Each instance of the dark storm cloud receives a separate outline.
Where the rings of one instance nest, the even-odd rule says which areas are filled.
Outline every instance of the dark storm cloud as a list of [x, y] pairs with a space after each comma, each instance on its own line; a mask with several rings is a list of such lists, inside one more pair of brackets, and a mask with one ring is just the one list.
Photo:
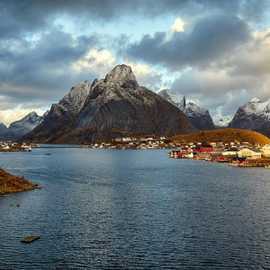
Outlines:
[[[210, 63], [226, 57], [226, 54], [232, 54], [235, 48], [246, 42], [250, 37], [248, 25], [263, 21], [269, 0], [138, 0], [134, 1], [118, 0], [0, 0], [0, 97], [2, 106], [14, 106], [14, 104], [42, 104], [46, 106], [62, 97], [72, 85], [82, 80], [91, 79], [95, 76], [95, 67], [90, 70], [86, 68], [78, 71], [73, 69], [72, 65], [85, 56], [89, 49], [94, 48], [98, 50], [105, 48], [112, 53], [116, 48], [119, 53], [117, 61], [124, 58], [127, 54], [134, 57], [136, 61], [142, 59], [149, 63], [165, 65], [171, 69], [179, 70], [187, 66], [200, 68]], [[142, 20], [150, 20], [154, 17], [161, 17], [168, 15], [173, 18], [179, 16], [192, 25], [191, 30], [184, 33], [176, 33], [168, 39], [168, 33], [161, 32], [145, 37], [139, 42], [135, 44], [130, 44], [131, 33], [124, 32], [122, 36], [120, 35], [121, 29], [115, 30], [114, 36], [119, 33], [118, 37], [102, 42], [101, 33], [87, 36], [80, 36], [81, 28], [87, 32], [95, 32], [94, 28], [87, 28], [111, 23], [117, 21], [125, 27], [126, 19]], [[196, 92], [200, 88], [198, 83], [192, 85], [190, 81], [194, 81], [192, 77], [178, 82], [185, 84], [186, 88]], [[68, 26], [61, 28], [61, 24], [71, 21]], [[162, 79], [152, 77], [151, 83]], [[246, 61], [237, 61], [247, 67]], [[249, 69], [252, 73], [253, 61]], [[266, 62], [264, 71], [268, 66]], [[76, 33], [76, 38], [72, 34]], [[236, 68], [234, 72], [239, 72]]]
[[192, 32], [176, 32], [168, 39], [167, 33], [163, 32], [155, 33], [153, 36], [145, 35], [140, 42], [130, 45], [127, 49], [127, 54], [146, 61], [153, 64], [162, 64], [172, 69], [178, 69], [187, 66], [199, 66], [208, 65], [212, 62], [218, 60], [228, 53], [232, 53], [233, 49], [248, 41], [250, 37], [250, 32], [247, 24], [242, 20], [235, 16], [215, 15], [198, 20], [191, 31]]
[[139, 0], [135, 1], [117, 0], [119, 1], [111, 0], [75, 0], [7, 0], [0, 0], [0, 15], [1, 19], [0, 30], [0, 38], [12, 38], [27, 34], [49, 26], [53, 20], [61, 15], [67, 15], [77, 20], [80, 19], [89, 21], [98, 19], [105, 22], [110, 22], [111, 20], [121, 18], [127, 16], [138, 16], [142, 15], [146, 18], [150, 18], [153, 16], [160, 16], [168, 14], [174, 15], [185, 14], [189, 15], [200, 14], [206, 12], [218, 11], [228, 14], [237, 14], [255, 21], [260, 20], [263, 16], [266, 6], [269, 2], [265, 0], [255, 1], [257, 0], [240, 0], [236, 1], [220, 0], [171, 0], [167, 1], [163, 0]]
[[59, 30], [45, 33], [33, 44], [31, 41], [11, 42], [9, 46], [2, 46], [0, 57], [0, 95], [7, 96], [20, 101], [36, 99], [52, 98], [59, 98], [66, 90], [70, 88], [72, 83], [77, 82], [83, 78], [91, 78], [91, 74], [76, 74], [71, 72], [71, 64], [86, 53], [89, 48], [97, 43], [96, 37], [87, 37], [83, 36], [75, 38], [70, 35]]

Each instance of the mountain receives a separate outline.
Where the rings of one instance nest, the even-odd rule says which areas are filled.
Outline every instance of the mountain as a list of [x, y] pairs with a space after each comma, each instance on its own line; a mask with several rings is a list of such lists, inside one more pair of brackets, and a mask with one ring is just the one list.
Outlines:
[[235, 128], [249, 129], [257, 131], [262, 133], [268, 136], [270, 136], [270, 100], [266, 101], [262, 101], [258, 98], [254, 98], [251, 100], [246, 104], [242, 106], [238, 109], [231, 122], [228, 126]]
[[161, 90], [158, 94], [168, 101], [172, 104], [179, 108], [188, 118], [194, 127], [198, 129], [203, 130], [214, 129], [215, 127], [212, 119], [208, 110], [202, 108], [197, 105], [193, 102], [189, 101], [190, 102], [186, 102], [186, 100], [185, 96], [179, 95], [176, 94], [170, 91], [165, 89], [166, 90]]
[[69, 133], [76, 125], [79, 113], [83, 106], [92, 86], [90, 81], [84, 81], [75, 86], [72, 87], [69, 93], [62, 98], [57, 104], [53, 104], [50, 110], [44, 114], [44, 118], [42, 123], [38, 126], [24, 138], [27, 139], [36, 140], [42, 142], [53, 142], [60, 138], [65, 134]]
[[183, 111], [186, 105], [185, 103], [186, 103], [185, 97], [182, 95], [173, 93], [173, 92], [168, 89], [164, 89], [160, 91], [159, 90], [158, 94], [169, 102], [177, 107], [181, 110]]
[[91, 83], [87, 81], [72, 88], [70, 92], [57, 104], [53, 105], [42, 123], [24, 138], [27, 140], [52, 143], [89, 143], [102, 140], [109, 140], [116, 137], [131, 135], [170, 135], [187, 132], [194, 130], [187, 118], [180, 110], [158, 95], [137, 83], [136, 78], [129, 66], [123, 65], [118, 65], [100, 81], [96, 79]]
[[36, 112], [31, 112], [21, 119], [10, 124], [9, 128], [7, 128], [4, 124], [0, 123], [0, 139], [5, 140], [9, 139], [10, 140], [14, 140], [19, 139], [31, 131], [42, 122], [43, 118], [42, 116], [38, 116]]
[[35, 112], [31, 112], [21, 119], [12, 123], [9, 127], [8, 130], [9, 136], [13, 137], [14, 138], [19, 138], [23, 136], [31, 131], [42, 122], [43, 118], [42, 116], [37, 115], [37, 113]]
[[8, 128], [2, 123], [0, 123], [0, 139], [5, 139], [8, 132]]
[[172, 138], [174, 142], [181, 143], [187, 143], [194, 142], [192, 143], [201, 142], [221, 142], [225, 143], [236, 142], [248, 142], [254, 145], [257, 144], [263, 145], [270, 144], [270, 139], [264, 135], [254, 131], [241, 129], [223, 128], [224, 129], [219, 129], [203, 131], [196, 132], [188, 134], [180, 135], [175, 136]]

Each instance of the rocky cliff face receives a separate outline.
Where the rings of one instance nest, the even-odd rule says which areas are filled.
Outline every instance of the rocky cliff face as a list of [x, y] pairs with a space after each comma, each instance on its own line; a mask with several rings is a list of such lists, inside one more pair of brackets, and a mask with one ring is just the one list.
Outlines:
[[5, 139], [8, 133], [8, 128], [2, 123], [0, 123], [0, 138], [1, 140]]
[[178, 95], [173, 93], [169, 90], [161, 90], [158, 94], [171, 103], [180, 109], [188, 118], [194, 127], [201, 130], [205, 130], [212, 129], [215, 127], [212, 119], [208, 110], [202, 108], [197, 105], [191, 101], [187, 102], [185, 97], [181, 95]]
[[237, 111], [233, 118], [233, 119], [229, 125], [231, 127], [236, 128], [249, 129], [257, 131], [262, 133], [268, 136], [270, 136], [270, 100], [264, 102], [257, 98], [254, 98], [246, 104], [240, 107]]
[[24, 139], [36, 140], [42, 142], [54, 142], [56, 141], [65, 134], [69, 133], [73, 128], [75, 128], [78, 115], [83, 106], [91, 88], [91, 82], [85, 81], [75, 86], [72, 87], [68, 94], [63, 97], [57, 104], [53, 104], [48, 112], [44, 115], [44, 119], [42, 123], [36, 127], [33, 131], [26, 135]]
[[[193, 130], [193, 128], [184, 114], [177, 108], [153, 92], [145, 88], [138, 85], [136, 78], [129, 66], [123, 65], [117, 66], [101, 80], [95, 80], [91, 83], [85, 82], [74, 87], [68, 95], [57, 104], [53, 105], [50, 111], [41, 124], [30, 133], [26, 138], [30, 140], [46, 142], [85, 143], [94, 142], [100, 140], [109, 140], [115, 137], [127, 135], [140, 135], [144, 134], [167, 135], [172, 135]], [[74, 95], [70, 93], [75, 90]]]

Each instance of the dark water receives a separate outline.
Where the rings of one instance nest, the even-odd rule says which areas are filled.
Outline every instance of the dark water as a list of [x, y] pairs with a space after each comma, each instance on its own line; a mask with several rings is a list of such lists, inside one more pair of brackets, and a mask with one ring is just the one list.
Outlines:
[[[270, 269], [270, 169], [239, 169], [217, 164], [202, 162], [168, 159], [166, 151], [124, 151], [77, 149], [37, 149], [30, 153], [0, 153], [0, 166], [16, 174], [23, 175], [45, 187], [41, 190], [11, 195], [0, 198], [0, 269], [162, 269]], [[29, 234], [41, 234], [41, 239], [29, 245], [20, 243], [21, 238]], [[20, 207], [13, 206], [19, 202]]]

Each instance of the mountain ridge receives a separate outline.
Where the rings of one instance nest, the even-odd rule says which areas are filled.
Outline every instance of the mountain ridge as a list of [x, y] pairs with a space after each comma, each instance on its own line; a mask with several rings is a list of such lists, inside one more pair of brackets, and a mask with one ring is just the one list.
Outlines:
[[[84, 88], [76, 85], [80, 98], [69, 99], [68, 106], [62, 103], [63, 99], [57, 104], [52, 105], [51, 109], [43, 122], [25, 137], [26, 140], [39, 141], [51, 143], [91, 143], [100, 140], [108, 140], [126, 134], [145, 134], [170, 135], [192, 131], [194, 129], [185, 115], [177, 108], [157, 94], [138, 84], [137, 80], [130, 67], [126, 65], [118, 65], [111, 70], [104, 78], [99, 80], [95, 79], [92, 83], [88, 82]], [[79, 110], [73, 110], [78, 105]], [[68, 93], [66, 96], [71, 97]]]
[[188, 118], [194, 127], [200, 130], [204, 130], [213, 129], [215, 128], [212, 118], [208, 110], [202, 108], [193, 102], [191, 101], [186, 102], [186, 97], [181, 95], [178, 95], [174, 93], [167, 89], [164, 89], [160, 91], [159, 90], [158, 94], [181, 110]]
[[16, 140], [21, 138], [32, 130], [37, 126], [43, 121], [43, 117], [38, 115], [36, 112], [32, 111], [20, 119], [15, 121], [11, 123], [9, 127], [7, 127], [2, 123], [0, 123], [0, 138], [4, 140]]
[[229, 127], [236, 128], [249, 129], [257, 131], [262, 133], [268, 136], [270, 136], [270, 100], [262, 101], [258, 98], [254, 98], [242, 106], [238, 108], [231, 122], [230, 121]]

